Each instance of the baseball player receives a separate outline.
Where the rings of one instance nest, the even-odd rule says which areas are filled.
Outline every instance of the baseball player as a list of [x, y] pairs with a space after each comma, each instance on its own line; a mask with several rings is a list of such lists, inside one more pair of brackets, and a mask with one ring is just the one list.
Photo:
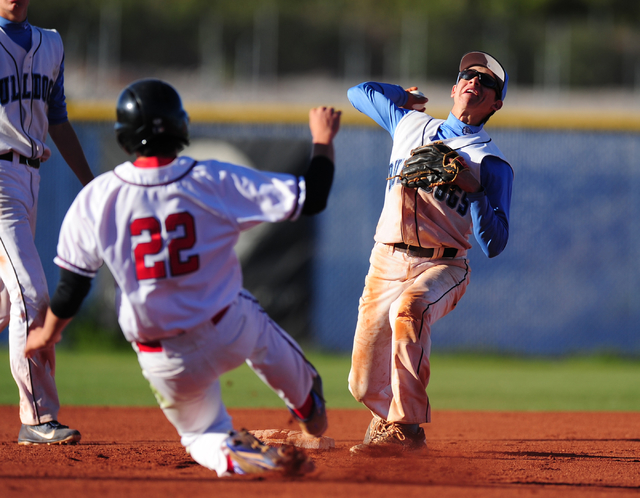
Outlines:
[[64, 53], [61, 38], [56, 31], [43, 29], [30, 25], [27, 19], [28, 0], [0, 0], [0, 281], [0, 331], [8, 325], [11, 371], [19, 389], [21, 427], [18, 438], [19, 445], [76, 443], [81, 437], [79, 432], [58, 423], [59, 402], [54, 378], [55, 354], [52, 348], [42, 350], [27, 361], [23, 353], [29, 329], [43, 322], [49, 299], [44, 271], [34, 243], [40, 174], [39, 168], [52, 154], [45, 142], [48, 132], [66, 161], [83, 185], [91, 181], [93, 177], [75, 133], [67, 117], [64, 89]]
[[[391, 84], [364, 83], [350, 89], [347, 94], [354, 107], [370, 117], [391, 134], [393, 141], [383, 208], [376, 231], [369, 269], [360, 303], [349, 377], [349, 388], [354, 397], [370, 409], [373, 416], [362, 443], [351, 448], [351, 453], [370, 452], [418, 451], [426, 448], [425, 432], [419, 425], [430, 421], [430, 405], [426, 390], [430, 376], [431, 327], [439, 319], [451, 311], [462, 297], [469, 282], [470, 269], [467, 259], [471, 231], [486, 255], [491, 258], [500, 254], [507, 245], [513, 170], [483, 127], [491, 115], [501, 108], [507, 91], [508, 75], [496, 59], [484, 52], [469, 52], [462, 57], [457, 80], [452, 89], [453, 106], [447, 120], [436, 119], [423, 112], [427, 101], [414, 87], [407, 89]], [[428, 190], [402, 187], [398, 176], [413, 148], [441, 140], [462, 156], [465, 167], [453, 183]]]
[[138, 158], [96, 178], [76, 197], [63, 222], [55, 261], [61, 268], [61, 278], [42, 327], [30, 333], [25, 352], [28, 357], [58, 341], [63, 328], [74, 316], [101, 264], [106, 263], [118, 286], [117, 308], [120, 328], [137, 353], [141, 368], [168, 420], [177, 428], [182, 443], [196, 462], [223, 475], [297, 469], [309, 464], [301, 454], [291, 448], [277, 450], [262, 444], [246, 431], [235, 432], [220, 396], [219, 376], [245, 362], [279, 395], [306, 433], [318, 437], [328, 428], [320, 376], [291, 337], [267, 316], [254, 297], [242, 288], [241, 268], [233, 248], [240, 233], [262, 222], [295, 221], [301, 214], [312, 215], [324, 210], [333, 178], [333, 139], [339, 129], [340, 113], [328, 107], [310, 110], [310, 127], [313, 140], [313, 157], [305, 176], [264, 172], [211, 160], [200, 162], [177, 153], [188, 143], [188, 118], [175, 89], [160, 79], [138, 80], [123, 90], [117, 104], [116, 136], [121, 147]]

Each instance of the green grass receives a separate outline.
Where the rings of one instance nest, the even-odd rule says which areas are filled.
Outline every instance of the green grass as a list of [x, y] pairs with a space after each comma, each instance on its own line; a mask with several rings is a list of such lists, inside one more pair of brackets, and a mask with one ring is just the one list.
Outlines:
[[605, 357], [580, 357], [560, 359], [525, 359], [468, 355], [448, 356], [432, 355], [432, 374], [429, 392], [434, 407], [444, 409], [559, 411], [640, 411], [640, 361]]
[[[58, 349], [56, 357], [56, 378], [61, 404], [66, 405], [157, 406], [146, 379], [142, 375], [135, 353], [131, 351], [113, 351], [102, 353], [91, 351], [73, 351]], [[283, 402], [244, 364], [239, 368], [222, 376], [221, 381], [222, 395], [227, 407], [284, 407]], [[331, 397], [330, 406], [359, 408], [359, 404], [353, 400], [347, 388], [347, 379], [349, 368], [349, 359], [345, 357], [317, 354], [309, 354], [309, 358], [323, 375], [324, 386], [326, 395]], [[0, 349], [0, 404], [17, 404], [18, 392], [10, 372], [8, 349]]]
[[[432, 355], [432, 375], [429, 392], [434, 409], [488, 410], [591, 411], [640, 411], [640, 361], [601, 357], [556, 359], [527, 359], [466, 355]], [[141, 374], [134, 351], [107, 352], [103, 353], [60, 350], [57, 356], [57, 382], [62, 405], [156, 406], [155, 401], [145, 380]], [[282, 403], [245, 365], [221, 378], [223, 397], [228, 407], [283, 407]], [[336, 356], [312, 352], [307, 355], [322, 374], [328, 408], [362, 408], [352, 399], [347, 387], [347, 379], [350, 363], [349, 355]], [[9, 370], [8, 350], [0, 348], [0, 404], [17, 404], [17, 390]]]

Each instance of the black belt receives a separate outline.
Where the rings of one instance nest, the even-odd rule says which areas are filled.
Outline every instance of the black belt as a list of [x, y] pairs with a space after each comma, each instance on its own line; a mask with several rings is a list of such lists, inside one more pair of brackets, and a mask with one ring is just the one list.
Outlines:
[[[432, 258], [435, 252], [434, 248], [425, 248], [414, 246], [410, 246], [406, 244], [402, 243], [393, 244], [394, 249], [405, 253], [412, 256], [426, 258]], [[458, 250], [454, 248], [444, 248], [441, 257], [444, 258], [455, 258], [458, 252]]]
[[[31, 159], [21, 155], [19, 155], [19, 162], [22, 164], [28, 165], [36, 169], [40, 167], [40, 160], [36, 159]], [[7, 153], [0, 155], [0, 160], [13, 161], [13, 157], [14, 153], [12, 152], [7, 152]]]

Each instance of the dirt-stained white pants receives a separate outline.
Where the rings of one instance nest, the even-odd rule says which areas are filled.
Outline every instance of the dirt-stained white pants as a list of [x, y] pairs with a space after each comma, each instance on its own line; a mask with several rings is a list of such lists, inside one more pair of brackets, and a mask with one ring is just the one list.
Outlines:
[[410, 256], [393, 248], [389, 245], [377, 243], [372, 250], [369, 269], [359, 307], [359, 312], [352, 354], [352, 364], [349, 376], [349, 389], [355, 399], [367, 406], [374, 414], [389, 421], [407, 424], [420, 424], [430, 421], [430, 405], [426, 390], [430, 376], [431, 326], [453, 309], [464, 294], [469, 281], [470, 270], [464, 258], [435, 260]]
[[57, 419], [59, 408], [58, 395], [50, 363], [45, 364], [40, 353], [27, 360], [23, 354], [29, 328], [43, 322], [49, 299], [45, 275], [34, 241], [40, 176], [39, 170], [19, 163], [19, 156], [14, 154], [13, 162], [0, 160], [0, 331], [8, 325], [10, 360], [11, 371], [19, 390], [20, 419], [23, 424], [36, 425]]
[[227, 461], [221, 445], [233, 427], [231, 419], [221, 398], [219, 376], [246, 362], [263, 381], [274, 390], [289, 408], [300, 407], [307, 399], [317, 372], [305, 358], [300, 346], [270, 318], [250, 293], [242, 291], [217, 325], [209, 321], [178, 336], [161, 340], [162, 352], [144, 352], [134, 344], [144, 376], [149, 382], [159, 404], [168, 419], [178, 431], [182, 443], [195, 461], [221, 475], [227, 470]]

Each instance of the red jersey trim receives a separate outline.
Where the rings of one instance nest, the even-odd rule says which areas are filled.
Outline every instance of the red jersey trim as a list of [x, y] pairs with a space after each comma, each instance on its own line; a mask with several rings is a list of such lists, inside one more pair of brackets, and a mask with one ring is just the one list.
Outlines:
[[169, 164], [175, 160], [175, 157], [167, 158], [169, 157], [147, 157], [141, 156], [133, 162], [134, 166], [141, 168], [156, 168], [164, 166]]

